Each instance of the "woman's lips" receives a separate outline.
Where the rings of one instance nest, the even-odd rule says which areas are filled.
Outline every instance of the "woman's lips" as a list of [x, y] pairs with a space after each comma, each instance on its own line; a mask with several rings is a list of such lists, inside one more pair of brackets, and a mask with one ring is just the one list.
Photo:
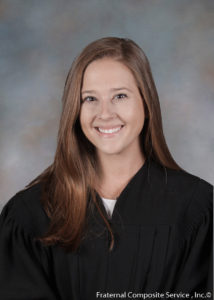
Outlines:
[[110, 128], [99, 127], [95, 127], [96, 130], [99, 135], [105, 137], [109, 137], [114, 136], [119, 133], [120, 133], [122, 129], [125, 126], [123, 125], [118, 125], [120, 126], [110, 127], [112, 128], [108, 127]]

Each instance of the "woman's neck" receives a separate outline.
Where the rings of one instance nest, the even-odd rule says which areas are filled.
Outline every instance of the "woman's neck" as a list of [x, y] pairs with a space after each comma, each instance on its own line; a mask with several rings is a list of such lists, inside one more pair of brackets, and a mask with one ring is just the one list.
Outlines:
[[98, 175], [97, 185], [97, 189], [103, 197], [109, 198], [113, 199], [117, 197], [117, 196], [127, 183], [141, 167], [145, 161], [145, 156], [140, 151], [137, 156], [136, 152], [135, 155], [130, 155], [130, 153], [125, 155], [120, 154], [110, 155], [99, 155], [98, 157], [99, 159], [100, 171]]
[[118, 155], [118, 156], [115, 155], [114, 157], [112, 156], [102, 160], [100, 163], [101, 167], [101, 174], [100, 174], [102, 179], [113, 178], [118, 178], [118, 177], [122, 178], [122, 177], [126, 178], [130, 176], [138, 170], [143, 164], [145, 160], [144, 154], [138, 157], [131, 157], [123, 158]]

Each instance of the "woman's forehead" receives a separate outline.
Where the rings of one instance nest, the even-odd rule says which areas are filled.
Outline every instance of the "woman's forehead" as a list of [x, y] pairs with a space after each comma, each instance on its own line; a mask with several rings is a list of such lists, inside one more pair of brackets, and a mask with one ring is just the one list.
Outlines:
[[89, 64], [85, 71], [83, 78], [82, 92], [85, 92], [87, 90], [94, 91], [100, 88], [114, 89], [118, 88], [118, 89], [122, 87], [129, 88], [133, 87], [133, 85], [136, 85], [134, 77], [132, 73], [126, 65], [113, 59], [109, 58], [104, 58], [91, 62], [93, 63]]

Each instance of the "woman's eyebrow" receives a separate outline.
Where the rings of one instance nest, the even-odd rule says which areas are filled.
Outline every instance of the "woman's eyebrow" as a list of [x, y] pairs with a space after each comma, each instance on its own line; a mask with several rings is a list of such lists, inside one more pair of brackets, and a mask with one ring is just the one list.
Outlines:
[[[113, 88], [109, 90], [112, 91], [126, 90], [130, 92], [132, 92], [129, 88], [125, 87], [120, 87], [116, 88]], [[82, 91], [81, 94], [88, 93], [96, 93], [96, 91], [94, 90], [84, 90], [86, 91]]]

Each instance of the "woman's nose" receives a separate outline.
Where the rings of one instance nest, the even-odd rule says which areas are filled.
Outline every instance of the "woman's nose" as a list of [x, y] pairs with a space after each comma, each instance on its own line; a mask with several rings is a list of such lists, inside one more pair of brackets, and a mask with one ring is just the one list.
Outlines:
[[98, 113], [99, 117], [106, 118], [113, 116], [115, 113], [114, 105], [110, 102], [112, 101], [102, 101], [102, 103], [100, 103], [99, 107], [99, 111]]

